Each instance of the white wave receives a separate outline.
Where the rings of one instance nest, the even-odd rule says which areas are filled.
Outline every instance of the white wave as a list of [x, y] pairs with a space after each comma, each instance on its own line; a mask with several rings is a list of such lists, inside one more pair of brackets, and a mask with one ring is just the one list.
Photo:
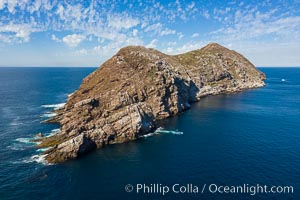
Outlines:
[[56, 133], [60, 132], [60, 128], [56, 128], [58, 129], [53, 129], [50, 131]]
[[35, 155], [28, 157], [15, 161], [11, 162], [14, 164], [32, 163], [34, 162], [39, 163], [46, 165], [50, 165], [45, 159], [45, 158], [47, 155], [48, 154], [44, 154], [42, 155]]
[[45, 137], [50, 137], [57, 134], [59, 132], [50, 132], [52, 133], [48, 133]]
[[10, 123], [10, 126], [18, 126], [24, 124], [22, 122], [18, 122], [14, 121]]
[[18, 116], [19, 117], [15, 117], [10, 124], [10, 126], [18, 126], [23, 124], [23, 122], [20, 122], [20, 117]]
[[146, 138], [154, 135], [163, 134], [171, 134], [178, 135], [182, 135], [183, 133], [182, 131], [174, 130], [167, 130], [161, 127], [158, 128], [153, 132], [143, 135], [142, 137]]
[[37, 139], [40, 137], [35, 137], [31, 138], [18, 138], [13, 141], [15, 142], [13, 142], [8, 146], [6, 147], [12, 150], [26, 150], [24, 149], [32, 148], [36, 145], [40, 144], [40, 142], [37, 142], [31, 141]]
[[183, 132], [181, 131], [171, 131], [170, 133], [174, 134], [175, 135], [183, 135]]
[[43, 155], [40, 154], [38, 155], [34, 155], [30, 157], [32, 161], [33, 162], [40, 163], [46, 165], [53, 165], [49, 163], [45, 160], [45, 157], [49, 154], [41, 154]]
[[14, 143], [11, 145], [7, 146], [7, 148], [11, 150], [20, 151], [25, 150], [25, 149], [24, 145], [19, 144], [15, 143]]
[[36, 137], [32, 138], [18, 138], [14, 140], [21, 143], [30, 144], [40, 144], [40, 142], [37, 142], [31, 141], [38, 138]]
[[50, 147], [46, 147], [48, 148], [42, 148], [35, 150], [38, 152], [44, 152], [52, 148]]
[[142, 136], [142, 137], [146, 138], [157, 134], [159, 133], [153, 132], [146, 134]]
[[24, 159], [20, 159], [15, 161], [11, 161], [12, 164], [17, 164], [30, 163], [31, 161], [31, 159], [30, 158], [26, 158]]
[[46, 118], [50, 118], [56, 116], [57, 114], [53, 112], [48, 112], [44, 114], [40, 117]]
[[70, 97], [74, 94], [74, 92], [69, 94], [66, 96]]
[[21, 143], [23, 143], [32, 144], [36, 142], [30, 141], [34, 139], [35, 138], [18, 138], [14, 140]]
[[58, 104], [52, 104], [46, 105], [42, 105], [42, 107], [47, 108], [53, 108], [55, 110], [62, 108], [65, 104], [66, 103], [60, 103]]
[[50, 137], [54, 135], [55, 135], [60, 132], [60, 129], [59, 128], [51, 130], [51, 132], [50, 133], [46, 133], [45, 136], [46, 137]]
[[167, 130], [161, 127], [160, 127], [154, 132], [159, 133], [171, 134], [178, 135], [182, 135], [183, 133], [183, 132], [176, 130]]

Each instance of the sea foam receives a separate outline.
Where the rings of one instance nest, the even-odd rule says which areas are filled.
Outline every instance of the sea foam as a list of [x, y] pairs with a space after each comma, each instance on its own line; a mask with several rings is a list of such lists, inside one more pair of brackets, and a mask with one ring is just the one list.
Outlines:
[[46, 118], [50, 118], [56, 116], [57, 114], [53, 112], [48, 112], [44, 113], [41, 117]]
[[158, 133], [171, 134], [178, 135], [182, 135], [183, 133], [183, 132], [176, 130], [167, 130], [161, 127], [160, 127], [154, 132]]
[[33, 148], [35, 144], [39, 144], [41, 142], [35, 142], [31, 141], [38, 138], [37, 137], [33, 137], [35, 138], [19, 138], [15, 139], [9, 146], [6, 147], [9, 149], [17, 151], [21, 151], [26, 149]]
[[53, 108], [55, 110], [62, 108], [65, 104], [66, 103], [60, 103], [58, 104], [52, 104], [46, 105], [42, 105], [42, 107], [47, 108]]
[[44, 137], [50, 137], [54, 135], [55, 135], [60, 132], [60, 129], [58, 128], [56, 129], [51, 130], [51, 132], [50, 133], [46, 133]]
[[38, 152], [44, 152], [52, 148], [50, 147], [46, 147], [48, 148], [42, 148], [35, 150]]
[[10, 163], [17, 164], [22, 164], [26, 163], [24, 164], [33, 163], [37, 163], [45, 165], [53, 165], [52, 163], [48, 163], [45, 159], [45, 157], [49, 154], [36, 154], [38, 155], [34, 155], [30, 156], [20, 159], [13, 161]]
[[164, 127], [160, 127], [158, 128], [153, 132], [143, 135], [142, 137], [146, 138], [152, 136], [160, 134], [169, 134], [178, 135], [182, 135], [183, 133], [182, 131], [174, 130], [169, 130], [162, 128]]
[[32, 140], [36, 138], [18, 138], [14, 140], [21, 143], [32, 144], [37, 143], [32, 141]]
[[14, 143], [6, 147], [8, 148], [8, 149], [16, 151], [20, 151], [25, 150], [25, 146], [19, 143]]

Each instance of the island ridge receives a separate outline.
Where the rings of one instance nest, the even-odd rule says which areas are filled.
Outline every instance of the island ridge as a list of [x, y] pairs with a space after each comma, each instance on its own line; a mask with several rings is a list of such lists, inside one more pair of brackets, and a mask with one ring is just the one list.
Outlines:
[[170, 56], [153, 49], [140, 46], [130, 46], [122, 48], [117, 53], [84, 79], [79, 89], [70, 95], [64, 107], [56, 111], [57, 115], [45, 122], [61, 124], [61, 131], [57, 134], [52, 136], [39, 139], [39, 148], [49, 148], [44, 154], [45, 159], [51, 163], [55, 163], [78, 157], [87, 153], [94, 149], [100, 148], [106, 145], [125, 142], [139, 138], [152, 131], [156, 128], [156, 120], [164, 119], [173, 116], [190, 108], [190, 103], [195, 102], [208, 95], [213, 95], [238, 92], [245, 89], [263, 87], [266, 76], [261, 72], [248, 60], [240, 54], [215, 43], [211, 43], [201, 49], [178, 55]]

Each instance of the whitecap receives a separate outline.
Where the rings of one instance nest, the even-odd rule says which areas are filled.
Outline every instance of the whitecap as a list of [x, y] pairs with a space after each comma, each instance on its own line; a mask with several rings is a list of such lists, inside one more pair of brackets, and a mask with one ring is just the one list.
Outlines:
[[74, 92], [66, 95], [69, 97], [71, 97], [74, 93]]
[[15, 117], [10, 124], [10, 126], [18, 126], [23, 124], [23, 122], [20, 122], [20, 117], [18, 116], [19, 117]]
[[18, 126], [24, 124], [21, 122], [14, 121], [10, 123], [10, 126]]
[[20, 159], [15, 161], [11, 161], [12, 164], [19, 164], [28, 163], [32, 162], [31, 158], [23, 158], [25, 159]]
[[153, 132], [151, 132], [142, 136], [142, 137], [146, 138], [152, 136], [160, 134], [171, 134], [178, 135], [182, 135], [183, 133], [182, 131], [174, 130], [169, 130], [162, 128], [164, 127], [160, 127], [158, 128]]
[[45, 157], [49, 154], [37, 154], [39, 155], [34, 155], [30, 157], [32, 163], [33, 162], [40, 163], [46, 165], [53, 165], [49, 163], [45, 160]]
[[183, 135], [183, 132], [181, 131], [171, 131], [169, 132], [175, 135]]
[[35, 138], [18, 138], [14, 140], [21, 143], [25, 143], [30, 144], [32, 143], [32, 144], [36, 142], [31, 141]]
[[53, 112], [46, 112], [48, 113], [44, 113], [41, 117], [46, 118], [50, 118], [56, 116], [57, 114]]
[[39, 138], [35, 137], [33, 138], [18, 138], [14, 140], [21, 143], [30, 144], [40, 144], [40, 142], [35, 142], [31, 140], [37, 139]]
[[153, 132], [146, 134], [142, 136], [142, 137], [146, 138], [157, 134], [159, 133]]
[[56, 133], [60, 132], [60, 128], [56, 128], [58, 129], [53, 129], [52, 128], [51, 133]]
[[50, 147], [46, 147], [48, 148], [42, 148], [35, 150], [38, 152], [44, 152], [52, 148]]
[[181, 135], [184, 133], [182, 131], [174, 130], [168, 130], [161, 127], [160, 127], [154, 132], [159, 133], [172, 134], [177, 135]]
[[62, 108], [65, 104], [66, 103], [60, 103], [58, 104], [52, 104], [46, 105], [42, 105], [42, 107], [47, 108], [53, 108], [55, 110]]
[[7, 148], [12, 150], [19, 151], [24, 150], [29, 148], [33, 148], [35, 145], [36, 144], [40, 144], [40, 142], [35, 142], [31, 140], [38, 139], [38, 137], [33, 137], [35, 138], [18, 138], [13, 141], [8, 147], [7, 145]]
[[49, 133], [45, 133], [45, 136], [43, 137], [50, 137], [54, 135], [55, 135], [60, 132], [60, 129], [59, 128], [51, 130], [51, 132]]
[[7, 146], [7, 148], [11, 150], [20, 151], [25, 150], [25, 149], [24, 145], [19, 144], [15, 143], [14, 143], [11, 145]]
[[14, 161], [13, 161], [10, 163], [17, 164], [32, 163], [36, 162], [34, 163], [39, 163], [45, 165], [52, 165], [46, 161], [45, 158], [48, 155], [46, 154], [37, 154], [39, 155], [34, 155], [29, 157], [25, 157], [25, 158]]

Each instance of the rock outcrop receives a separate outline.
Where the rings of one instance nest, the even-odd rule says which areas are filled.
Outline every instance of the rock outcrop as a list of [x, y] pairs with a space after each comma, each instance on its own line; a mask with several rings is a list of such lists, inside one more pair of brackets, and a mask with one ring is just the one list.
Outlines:
[[61, 132], [53, 136], [41, 139], [39, 147], [52, 147], [45, 157], [47, 161], [54, 163], [77, 157], [97, 148], [111, 144], [120, 143], [136, 139], [152, 131], [155, 127], [155, 120], [171, 117], [189, 108], [192, 102], [199, 101], [201, 97], [223, 93], [231, 93], [250, 88], [255, 88], [264, 86], [265, 75], [259, 71], [245, 58], [237, 52], [227, 49], [215, 43], [212, 43], [201, 49], [174, 56], [170, 56], [153, 49], [149, 49], [139, 46], [131, 46], [123, 48], [115, 55], [96, 70], [84, 79], [79, 89], [69, 96], [68, 101], [62, 109], [56, 111], [57, 115], [48, 122], [61, 124]]

